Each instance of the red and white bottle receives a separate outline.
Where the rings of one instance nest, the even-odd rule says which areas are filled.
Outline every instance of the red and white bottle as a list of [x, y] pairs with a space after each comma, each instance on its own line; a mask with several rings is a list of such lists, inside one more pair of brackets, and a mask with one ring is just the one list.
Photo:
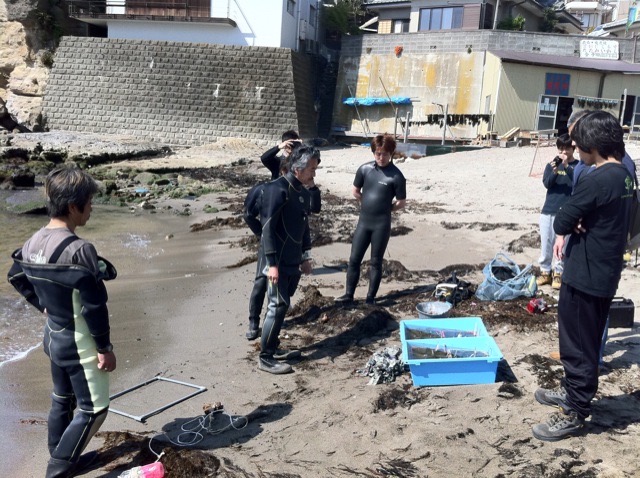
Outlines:
[[165, 470], [163, 465], [160, 461], [146, 465], [142, 466], [138, 466], [125, 471], [118, 476], [118, 478], [163, 478]]

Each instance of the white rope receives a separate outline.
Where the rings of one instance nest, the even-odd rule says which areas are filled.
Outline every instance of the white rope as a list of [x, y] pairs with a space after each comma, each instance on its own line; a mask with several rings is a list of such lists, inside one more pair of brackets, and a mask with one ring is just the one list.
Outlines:
[[[249, 421], [246, 416], [238, 415], [230, 415], [221, 410], [211, 412], [194, 418], [184, 423], [181, 427], [182, 432], [176, 437], [175, 441], [169, 437], [166, 433], [162, 434], [174, 445], [183, 447], [186, 446], [192, 446], [203, 440], [205, 434], [212, 435], [218, 435], [230, 429], [239, 430], [244, 428], [248, 425]], [[219, 428], [213, 428], [213, 423], [217, 415], [229, 417], [229, 424]], [[164, 453], [158, 454], [151, 448], [151, 442], [155, 437], [149, 441], [149, 449], [156, 456], [158, 461]], [[240, 421], [240, 425], [236, 424]]]

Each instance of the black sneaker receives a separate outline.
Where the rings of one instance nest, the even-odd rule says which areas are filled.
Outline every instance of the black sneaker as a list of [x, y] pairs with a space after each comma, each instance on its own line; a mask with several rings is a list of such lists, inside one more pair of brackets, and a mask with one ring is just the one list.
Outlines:
[[366, 297], [365, 303], [368, 305], [375, 305], [376, 301], [374, 297]]
[[543, 441], [557, 441], [571, 436], [575, 436], [582, 433], [584, 426], [584, 419], [580, 418], [575, 411], [571, 411], [570, 413], [566, 414], [562, 412], [555, 413], [551, 415], [546, 423], [539, 424], [532, 426], [532, 432], [534, 437]]
[[277, 349], [273, 356], [274, 360], [288, 360], [298, 358], [302, 355], [300, 350], [295, 350]]
[[352, 294], [345, 294], [341, 296], [334, 299], [334, 302], [343, 304], [347, 304], [353, 302], [354, 298]]
[[534, 394], [535, 399], [541, 404], [549, 406], [558, 407], [566, 406], [566, 392], [563, 387], [559, 387], [555, 389], [548, 389], [540, 388], [535, 391]]
[[293, 372], [291, 365], [284, 363], [278, 362], [272, 357], [262, 357], [262, 355], [259, 359], [259, 369], [273, 374], [285, 374]]

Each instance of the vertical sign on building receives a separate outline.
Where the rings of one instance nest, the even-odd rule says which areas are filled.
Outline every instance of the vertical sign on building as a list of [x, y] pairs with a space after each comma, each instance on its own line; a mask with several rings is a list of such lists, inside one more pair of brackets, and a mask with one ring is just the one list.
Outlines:
[[570, 74], [550, 73], [546, 73], [545, 84], [545, 95], [569, 96]]

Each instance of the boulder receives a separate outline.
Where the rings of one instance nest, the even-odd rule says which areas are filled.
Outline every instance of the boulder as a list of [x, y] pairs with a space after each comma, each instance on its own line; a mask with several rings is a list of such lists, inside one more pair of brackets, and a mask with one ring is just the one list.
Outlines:
[[20, 188], [33, 188], [35, 185], [35, 175], [33, 172], [26, 170], [21, 170], [14, 172], [11, 176], [11, 180], [14, 186]]
[[11, 73], [8, 86], [10, 91], [15, 95], [36, 96], [43, 97], [49, 74], [47, 69], [42, 67], [30, 67], [24, 64], [20, 64], [15, 67]]

